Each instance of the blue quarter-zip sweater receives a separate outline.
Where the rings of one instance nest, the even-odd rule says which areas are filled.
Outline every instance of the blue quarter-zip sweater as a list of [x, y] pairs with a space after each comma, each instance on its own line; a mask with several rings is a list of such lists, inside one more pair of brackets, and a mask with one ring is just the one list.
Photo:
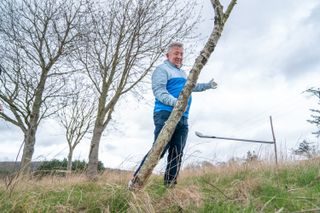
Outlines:
[[[155, 70], [152, 75], [152, 87], [153, 93], [155, 97], [155, 104], [154, 111], [157, 112], [163, 110], [172, 112], [173, 108], [177, 101], [177, 99], [185, 84], [187, 80], [187, 76], [185, 71], [181, 69], [177, 68], [177, 67], [167, 60], [165, 60], [163, 64], [159, 65]], [[193, 90], [193, 92], [200, 92], [211, 88], [211, 83], [198, 83]], [[191, 104], [192, 98], [190, 95], [187, 108], [183, 115], [183, 116], [188, 117], [189, 113], [190, 106]]]

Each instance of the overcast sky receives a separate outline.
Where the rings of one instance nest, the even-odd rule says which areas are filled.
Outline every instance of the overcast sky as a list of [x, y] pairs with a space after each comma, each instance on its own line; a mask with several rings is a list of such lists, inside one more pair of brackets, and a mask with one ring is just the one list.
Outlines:
[[[319, 144], [319, 139], [310, 133], [317, 129], [306, 121], [310, 117], [310, 108], [319, 108], [318, 99], [302, 92], [311, 87], [320, 87], [320, 25], [320, 2], [316, 0], [271, 0], [267, 1], [253, 0], [239, 0], [230, 17], [217, 47], [207, 64], [200, 75], [199, 82], [206, 82], [213, 78], [219, 83], [218, 89], [194, 94], [189, 121], [189, 136], [186, 149], [184, 165], [205, 160], [215, 163], [228, 160], [233, 157], [245, 157], [248, 150], [255, 151], [261, 158], [274, 159], [273, 146], [220, 140], [204, 139], [197, 138], [194, 134], [195, 131], [222, 137], [231, 137], [272, 141], [269, 116], [272, 115], [280, 158], [287, 160], [294, 159], [290, 151], [305, 139]], [[105, 166], [114, 168], [133, 169], [152, 145], [153, 139], [153, 123], [152, 116], [154, 99], [149, 84], [149, 90], [143, 94], [144, 100], [139, 101], [132, 97], [127, 97], [116, 109], [114, 117], [116, 121], [113, 128], [107, 129], [100, 145], [100, 158]], [[46, 121], [40, 126], [35, 149], [34, 160], [39, 160], [66, 157], [68, 152], [63, 130], [52, 121]], [[0, 160], [14, 160], [17, 154], [23, 138], [19, 129], [0, 121]], [[204, 0], [204, 16], [205, 20], [198, 29], [201, 34], [201, 38], [207, 38], [212, 29], [213, 11], [209, 0]], [[89, 139], [76, 147], [74, 159], [88, 159]], [[185, 61], [187, 71], [193, 63], [194, 57]], [[200, 42], [193, 54], [197, 54], [204, 44]], [[161, 170], [163, 166], [163, 160], [156, 169]]]

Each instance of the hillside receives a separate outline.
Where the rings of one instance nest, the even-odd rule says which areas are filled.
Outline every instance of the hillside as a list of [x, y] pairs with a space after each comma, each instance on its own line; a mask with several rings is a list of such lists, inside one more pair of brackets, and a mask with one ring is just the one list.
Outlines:
[[311, 160], [297, 163], [283, 164], [276, 168], [264, 162], [256, 162], [240, 165], [227, 165], [215, 167], [206, 167], [184, 170], [181, 174], [178, 185], [174, 188], [163, 188], [162, 183], [162, 177], [154, 174], [144, 191], [133, 193], [127, 190], [127, 183], [130, 178], [129, 174], [125, 174], [109, 171], [100, 176], [97, 182], [87, 182], [84, 175], [79, 175], [67, 178], [57, 177], [47, 177], [40, 180], [33, 179], [26, 181], [13, 181], [11, 185], [6, 188], [6, 182], [0, 182], [0, 212], [7, 212], [320, 212], [320, 182], [319, 178], [320, 172], [320, 159]]
[[[19, 168], [20, 164], [19, 160], [18, 162], [10, 161], [0, 161], [0, 171], [3, 170], [10, 170], [8, 171], [14, 170], [18, 168]], [[31, 162], [31, 166], [32, 170], [34, 170], [43, 162], [39, 161], [33, 161], [35, 162]]]

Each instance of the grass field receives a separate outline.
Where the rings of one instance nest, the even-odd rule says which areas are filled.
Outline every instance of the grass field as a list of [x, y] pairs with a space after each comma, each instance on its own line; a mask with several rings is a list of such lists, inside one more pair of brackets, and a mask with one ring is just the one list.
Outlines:
[[143, 191], [134, 193], [127, 190], [127, 183], [130, 178], [129, 174], [115, 172], [103, 173], [95, 183], [87, 181], [84, 174], [75, 175], [67, 178], [53, 176], [42, 178], [41, 180], [33, 179], [27, 181], [23, 180], [16, 180], [8, 186], [8, 181], [1, 180], [0, 185], [0, 212], [320, 212], [320, 158], [306, 161], [280, 165], [276, 167], [265, 162], [256, 162], [240, 165], [230, 165], [183, 170], [180, 175], [178, 185], [174, 188], [165, 188], [162, 184], [162, 177], [154, 175]]

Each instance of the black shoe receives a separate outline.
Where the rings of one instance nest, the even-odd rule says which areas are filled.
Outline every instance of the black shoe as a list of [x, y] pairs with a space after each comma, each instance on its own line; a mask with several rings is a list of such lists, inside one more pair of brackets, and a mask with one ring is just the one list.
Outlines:
[[176, 184], [176, 182], [168, 182], [170, 183], [167, 182], [163, 184], [165, 185], [164, 186], [167, 188], [175, 188]]
[[128, 183], [128, 190], [131, 191], [138, 191], [142, 189], [142, 185], [139, 180], [135, 177], [133, 177]]

